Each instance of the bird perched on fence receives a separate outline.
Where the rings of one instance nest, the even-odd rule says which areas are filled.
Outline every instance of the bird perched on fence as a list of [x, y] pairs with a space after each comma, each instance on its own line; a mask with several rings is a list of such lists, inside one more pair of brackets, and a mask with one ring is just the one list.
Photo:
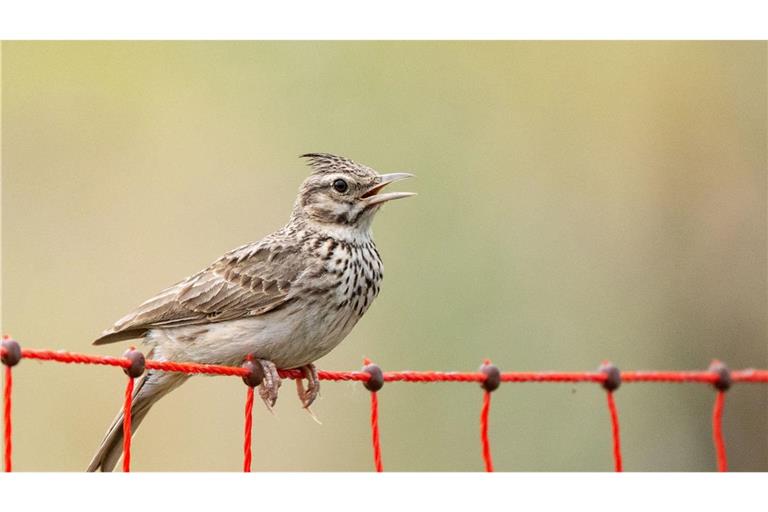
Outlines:
[[[374, 215], [385, 202], [414, 195], [408, 192], [381, 192], [387, 184], [413, 176], [407, 173], [380, 174], [371, 168], [340, 156], [315, 153], [305, 154], [313, 173], [301, 185], [289, 222], [282, 228], [257, 242], [246, 244], [225, 254], [205, 269], [168, 288], [145, 302], [94, 341], [96, 345], [141, 337], [151, 348], [147, 357], [165, 361], [186, 361], [210, 364], [238, 365], [247, 357], [253, 357], [263, 370], [264, 378], [259, 388], [260, 396], [270, 408], [275, 404], [280, 383], [277, 369], [300, 368], [307, 381], [306, 389], [301, 379], [297, 380], [298, 393], [304, 407], [308, 409], [318, 394], [319, 383], [313, 362], [328, 353], [344, 339], [378, 295], [384, 268], [372, 237], [371, 226]], [[183, 383], [189, 376], [182, 373], [158, 372], [149, 370], [135, 387], [132, 404], [132, 434], [157, 400]], [[123, 437], [123, 417], [121, 411], [107, 433], [87, 470], [111, 471], [120, 457]]]

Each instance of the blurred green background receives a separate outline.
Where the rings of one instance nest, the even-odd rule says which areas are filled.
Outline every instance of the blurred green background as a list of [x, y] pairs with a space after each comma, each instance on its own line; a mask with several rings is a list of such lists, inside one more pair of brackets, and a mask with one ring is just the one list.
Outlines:
[[[286, 222], [298, 187], [308, 172], [296, 155], [312, 151], [336, 152], [385, 171], [414, 171], [419, 177], [398, 190], [417, 190], [420, 196], [385, 207], [373, 225], [387, 271], [381, 296], [350, 336], [317, 366], [326, 369], [358, 369], [366, 355], [386, 369], [474, 370], [488, 356], [504, 370], [591, 370], [608, 358], [624, 369], [703, 369], [717, 356], [733, 367], [768, 367], [766, 320], [766, 42], [7, 42], [2, 44], [2, 328], [25, 346], [117, 355], [129, 344], [91, 347], [93, 337], [155, 292], [196, 271], [232, 247], [260, 238]], [[23, 361], [14, 374], [14, 468], [21, 471], [84, 470], [120, 403], [126, 377], [116, 369]], [[610, 428], [603, 392], [595, 385], [507, 384], [494, 394], [490, 430], [497, 470], [612, 470]], [[159, 402], [134, 438], [134, 470], [241, 470], [243, 386], [239, 379], [198, 377]], [[256, 404], [254, 470], [372, 470], [367, 393], [358, 383], [325, 383], [316, 410], [321, 426], [301, 410], [291, 384], [284, 387], [274, 417]], [[477, 425], [482, 392], [473, 384], [414, 385], [391, 383], [379, 394], [385, 470], [483, 470]], [[706, 385], [626, 384], [617, 394], [626, 470], [714, 470], [710, 416], [714, 393]], [[768, 470], [768, 393], [764, 387], [740, 385], [729, 392], [724, 425], [732, 470]]]

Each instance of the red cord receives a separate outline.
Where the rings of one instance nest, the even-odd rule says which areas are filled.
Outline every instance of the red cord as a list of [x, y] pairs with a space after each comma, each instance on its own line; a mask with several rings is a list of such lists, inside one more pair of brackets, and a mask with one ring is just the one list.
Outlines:
[[380, 438], [378, 420], [378, 403], [377, 392], [371, 392], [371, 417], [372, 441], [374, 454], [375, 470], [378, 472], [383, 472], [383, 468], [380, 443]]
[[746, 369], [748, 370], [731, 371], [731, 378], [733, 382], [760, 383], [768, 382], [768, 370], [764, 370]]
[[92, 364], [116, 366], [124, 368], [129, 367], [131, 363], [128, 359], [120, 357], [101, 356], [97, 356], [59, 351], [23, 349], [21, 349], [22, 359], [31, 359], [55, 361], [64, 363], [87, 364]]
[[[673, 382], [677, 383], [692, 382], [712, 384], [719, 378], [710, 371], [629, 371], [621, 373], [622, 382]], [[483, 382], [486, 376], [480, 372], [393, 371], [383, 373], [385, 382]], [[606, 377], [602, 372], [508, 372], [500, 374], [502, 382], [588, 382], [603, 383]], [[88, 355], [61, 351], [22, 349], [22, 358], [55, 361], [65, 363], [93, 364], [117, 366], [125, 368], [131, 364], [127, 358]], [[147, 360], [146, 369], [197, 374], [222, 375], [243, 377], [248, 375], [248, 370], [240, 367]], [[367, 373], [359, 371], [346, 372], [318, 371], [319, 380], [342, 381], [367, 381], [369, 377]], [[733, 382], [768, 383], [768, 370], [749, 370], [731, 371]], [[296, 379], [304, 377], [300, 370], [279, 370], [279, 375], [284, 378]]]
[[629, 371], [621, 373], [621, 382], [663, 382], [678, 383], [693, 382], [713, 384], [718, 379], [717, 375], [709, 371]]
[[613, 443], [613, 450], [615, 466], [615, 472], [623, 472], [623, 465], [621, 452], [619, 423], [617, 407], [616, 407], [612, 391], [606, 392], [607, 398], [607, 402], [611, 420]]
[[12, 472], [12, 439], [11, 406], [12, 378], [12, 367], [3, 365], [5, 366], [4, 396], [3, 394], [4, 433], [4, 472]]
[[130, 472], [131, 446], [132, 431], [131, 422], [131, 414], [134, 384], [134, 378], [128, 377], [128, 382], [126, 387], [123, 413], [124, 417], [123, 422], [123, 472]]
[[491, 399], [491, 392], [484, 390], [484, 394], [480, 420], [481, 430], [482, 453], [485, 464], [486, 472], [493, 472], [493, 465], [491, 455], [488, 433], [488, 424]]
[[[621, 373], [621, 382], [645, 382], [696, 383], [715, 384], [720, 377], [711, 371], [631, 371]], [[486, 374], [479, 372], [392, 371], [383, 373], [383, 381], [388, 382], [485, 382]], [[501, 382], [585, 382], [604, 383], [607, 377], [604, 372], [509, 372], [501, 374]], [[59, 351], [22, 349], [21, 358], [71, 363], [107, 365], [127, 368], [132, 364], [128, 358], [97, 356]], [[193, 363], [181, 363], [149, 360], [145, 362], [147, 369], [195, 374], [223, 375], [245, 377], [250, 373], [245, 368]], [[11, 407], [12, 369], [6, 365], [3, 402], [4, 426], [4, 471], [11, 471]], [[724, 392], [720, 391], [716, 397], [713, 413], [713, 437], [717, 454], [717, 464], [720, 471], [728, 470], [722, 430], [722, 418], [724, 403]], [[134, 379], [129, 378], [124, 405], [124, 423], [123, 470], [130, 471], [131, 407]], [[376, 392], [371, 392], [371, 424], [375, 466], [377, 471], [383, 471], [382, 465], [378, 421], [378, 400]], [[613, 396], [609, 391], [607, 397], [612, 426], [614, 455], [616, 471], [622, 471], [618, 415]], [[486, 392], [481, 413], [481, 437], [486, 470], [493, 470], [488, 437], [488, 419], [490, 404], [490, 394]], [[245, 449], [244, 470], [250, 471], [251, 456], [253, 389], [249, 388], [246, 404]], [[755, 383], [768, 383], [768, 370], [748, 369], [730, 372], [732, 382]], [[368, 381], [370, 374], [366, 372], [339, 372], [319, 371], [318, 376], [320, 380], [343, 381]], [[282, 378], [298, 379], [304, 376], [299, 370], [278, 370]], [[1, 348], [0, 354], [5, 355], [5, 348]]]
[[252, 417], [254, 398], [254, 388], [250, 386], [247, 386], [247, 393], [245, 407], [244, 447], [244, 472], [251, 472], [252, 452]]
[[717, 466], [719, 472], [727, 472], [727, 461], [726, 452], [722, 429], [722, 419], [724, 407], [725, 395], [725, 391], [718, 391], [716, 397], [713, 410], [712, 423], [713, 421], [713, 439], [715, 447], [717, 460]]

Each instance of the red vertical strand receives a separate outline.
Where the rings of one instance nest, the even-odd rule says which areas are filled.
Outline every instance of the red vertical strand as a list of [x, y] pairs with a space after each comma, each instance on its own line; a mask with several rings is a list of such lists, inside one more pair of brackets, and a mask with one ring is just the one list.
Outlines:
[[4, 392], [3, 401], [4, 433], [4, 472], [12, 472], [12, 433], [11, 410], [12, 375], [12, 370], [10, 366], [4, 366], [5, 370]]
[[123, 472], [130, 472], [131, 452], [131, 441], [132, 435], [131, 418], [132, 398], [134, 387], [134, 378], [128, 376], [128, 382], [126, 387], [123, 414]]
[[725, 396], [725, 391], [718, 391], [716, 397], [714, 405], [712, 421], [713, 425], [713, 438], [716, 454], [718, 471], [723, 472], [727, 472], [727, 461], [726, 452], [722, 429], [722, 420]]
[[491, 391], [485, 391], [484, 394], [480, 420], [481, 432], [482, 453], [485, 464], [485, 468], [486, 472], [493, 472], [493, 467], [488, 434], [488, 424], [491, 396]]
[[378, 419], [378, 400], [376, 392], [371, 392], [371, 417], [372, 439], [374, 455], [375, 468], [377, 472], [383, 472], [383, 468], [381, 452]]
[[251, 472], [252, 452], [252, 417], [254, 398], [254, 388], [250, 386], [247, 386], [247, 393], [245, 407], [244, 447], [244, 461], [243, 472]]
[[607, 402], [611, 420], [613, 441], [613, 450], [615, 465], [615, 472], [623, 472], [623, 467], [620, 440], [620, 434], [618, 414], [612, 391], [607, 391]]

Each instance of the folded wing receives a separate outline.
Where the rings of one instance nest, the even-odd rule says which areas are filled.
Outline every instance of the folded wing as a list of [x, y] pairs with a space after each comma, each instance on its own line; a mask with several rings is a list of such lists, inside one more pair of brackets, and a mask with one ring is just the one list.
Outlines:
[[168, 288], [142, 304], [134, 311], [120, 320], [93, 342], [95, 346], [117, 341], [142, 337], [151, 329], [176, 327], [219, 322], [264, 314], [282, 306], [292, 299], [291, 289], [304, 269], [297, 248], [276, 243], [267, 239], [257, 243], [243, 246], [228, 253], [204, 270]]

